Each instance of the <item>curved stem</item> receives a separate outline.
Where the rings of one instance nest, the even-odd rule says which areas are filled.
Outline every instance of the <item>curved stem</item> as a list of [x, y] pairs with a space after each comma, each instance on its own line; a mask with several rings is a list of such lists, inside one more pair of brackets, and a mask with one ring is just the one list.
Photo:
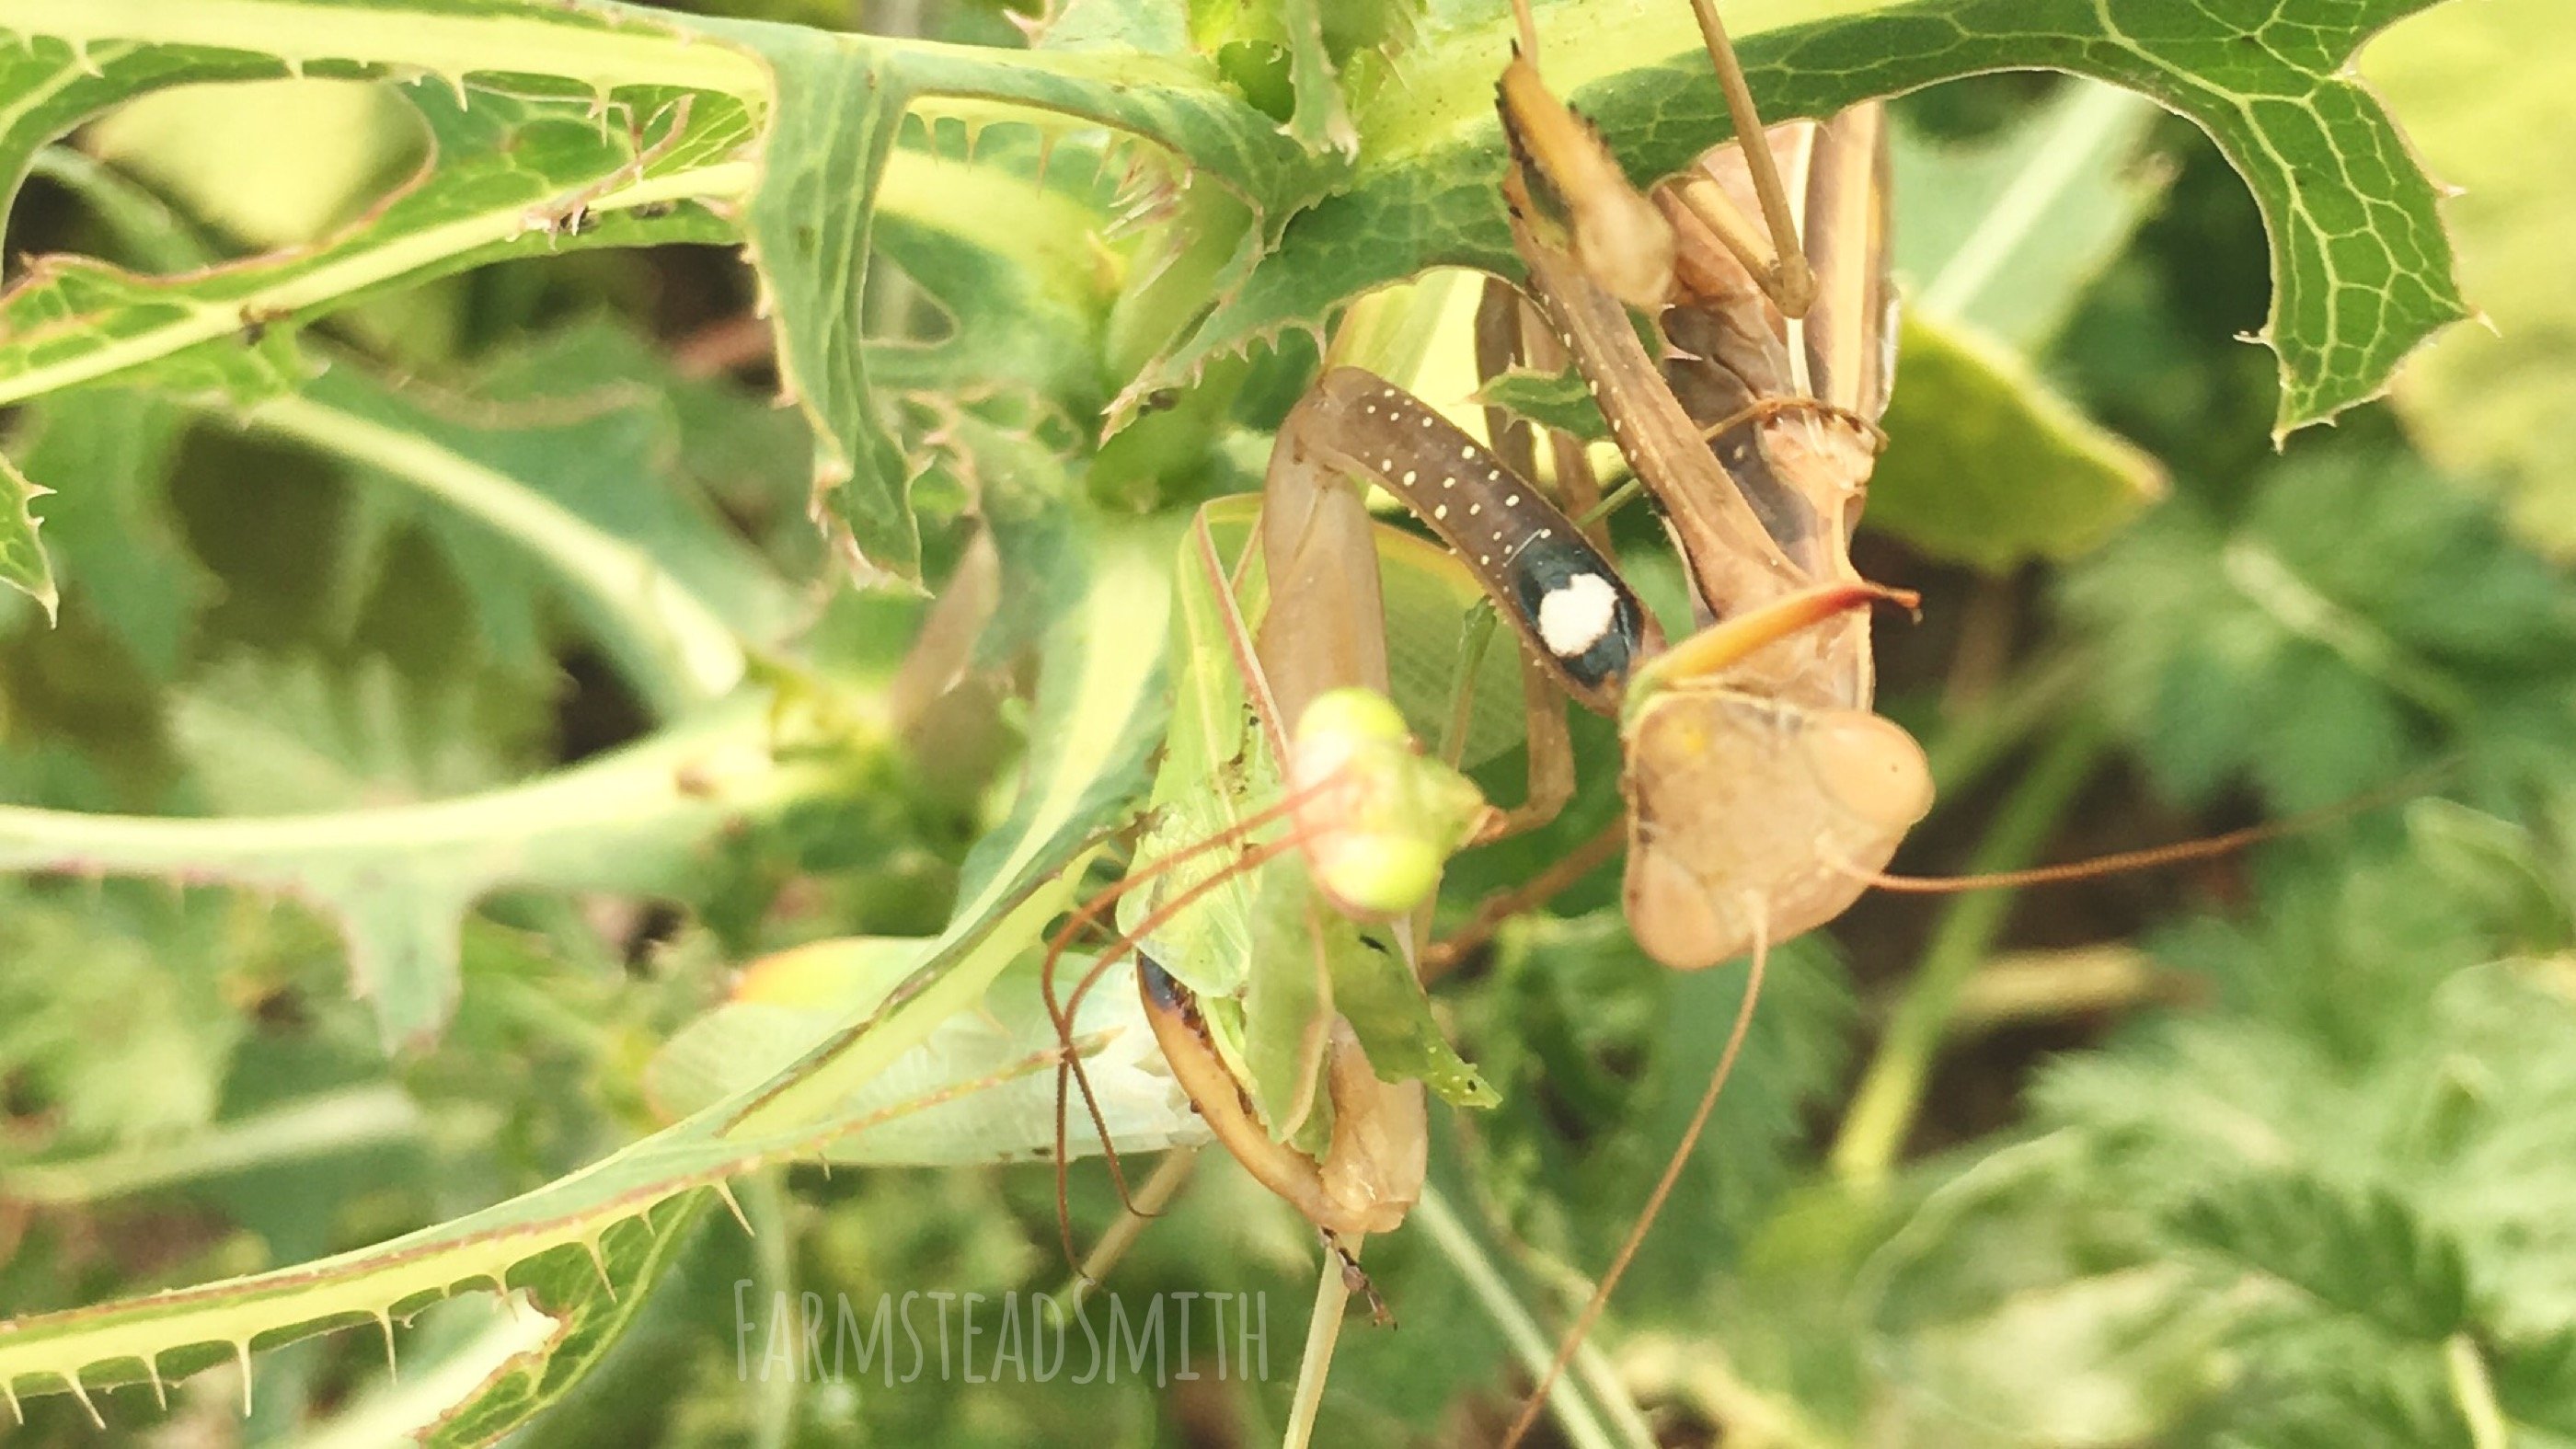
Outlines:
[[[1869, 1187], [1885, 1177], [1915, 1123], [1931, 1068], [1966, 983], [1986, 958], [2007, 919], [2015, 893], [1999, 890], [1963, 894], [1944, 911], [1921, 963], [1897, 1003], [1828, 1158], [1835, 1175], [1848, 1183]], [[2021, 867], [2042, 847], [2109, 746], [2106, 729], [2088, 719], [2059, 734], [2018, 782], [1970, 864], [1970, 871], [1986, 873]]]
[[431, 440], [299, 393], [270, 399], [248, 411], [248, 426], [390, 474], [497, 531], [541, 561], [582, 599], [607, 645], [651, 707], [666, 717], [726, 694], [745, 675], [746, 657], [734, 630], [706, 602], [644, 550], [588, 522], [523, 482]]
[[[1426, 1184], [1412, 1215], [1502, 1333], [1513, 1353], [1534, 1379], [1546, 1371], [1552, 1346], [1529, 1310], [1521, 1302], [1482, 1247], [1436, 1187]], [[1579, 1449], [1614, 1449], [1615, 1443], [1591, 1401], [1563, 1387], [1549, 1399], [1549, 1409], [1566, 1438]]]

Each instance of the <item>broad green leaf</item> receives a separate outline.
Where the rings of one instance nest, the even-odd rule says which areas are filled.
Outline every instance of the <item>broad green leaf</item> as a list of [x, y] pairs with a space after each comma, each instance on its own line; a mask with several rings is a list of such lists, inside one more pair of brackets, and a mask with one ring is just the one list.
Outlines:
[[[909, 1101], [945, 1092], [946, 1098], [825, 1149], [831, 1162], [858, 1165], [973, 1165], [1053, 1156], [1057, 1080], [1052, 1070], [1028, 1068], [1058, 1044], [1040, 992], [1037, 954], [1026, 954], [994, 982], [977, 1005], [936, 1025], [927, 1039], [853, 1094], [841, 1110], [859, 1120]], [[928, 942], [874, 938], [818, 942], [750, 965], [735, 997], [684, 1027], [657, 1054], [645, 1078], [658, 1110], [681, 1117], [767, 1080], [854, 1016], [872, 1013], [925, 956]], [[1161, 1063], [1129, 966], [1104, 978], [1080, 1004], [1073, 1036], [1083, 1046], [1090, 1093], [1120, 1151], [1149, 1151], [1204, 1141], [1206, 1129]], [[1077, 952], [1059, 962], [1060, 992], [1089, 971], [1093, 957]], [[1067, 1140], [1070, 1153], [1087, 1156], [1100, 1148], [1094, 1129], [1080, 1126]]]
[[2025, 363], [1971, 330], [1911, 313], [1904, 320], [1899, 378], [1884, 424], [1890, 442], [1871, 478], [1866, 526], [1891, 532], [1927, 554], [2001, 572], [2034, 557], [2061, 559], [2088, 551], [2165, 491], [2162, 471], [2148, 455], [2089, 422], [2030, 373]]
[[[536, 1191], [364, 1249], [230, 1281], [0, 1324], [0, 1386], [18, 1398], [169, 1379], [318, 1332], [405, 1316], [472, 1283], [528, 1287], [539, 1308], [575, 1330], [596, 1324], [603, 1347], [613, 1313], [591, 1297], [599, 1277], [590, 1250], [607, 1257], [609, 1276], [662, 1271], [645, 1247], [699, 1209], [669, 1199], [773, 1160], [810, 1157], [837, 1141], [945, 1098], [936, 1091], [856, 1121], [840, 1113], [852, 1094], [927, 1040], [940, 1023], [973, 1005], [1064, 904], [1065, 888], [1040, 889], [1065, 868], [1082, 842], [1135, 804], [1161, 711], [1160, 649], [1137, 647], [1160, 634], [1168, 592], [1168, 534], [1102, 524], [1085, 564], [1086, 592], [1050, 635], [1034, 734], [1038, 742], [1017, 810], [985, 844], [951, 926], [878, 1008], [776, 1076]], [[572, 1352], [540, 1382], [549, 1386], [587, 1367], [587, 1352]], [[471, 1412], [503, 1427], [512, 1419], [485, 1399]], [[642, 1299], [641, 1290], [620, 1292], [619, 1305]], [[549, 1396], [535, 1385], [508, 1397]]]
[[2000, 573], [2033, 557], [2060, 559], [2086, 551], [2165, 489], [2154, 460], [2084, 418], [2022, 360], [2045, 344], [2087, 286], [2141, 222], [2154, 189], [2125, 172], [2155, 108], [2135, 93], [2075, 80], [1995, 142], [1980, 148], [1932, 148], [1897, 132], [1898, 268], [1915, 285], [1904, 315], [1898, 386], [1885, 421], [1891, 443], [1872, 477], [1870, 525], [1890, 529], [1924, 552]]
[[2538, 61], [2576, 44], [2576, 11], [2548, 0], [2487, 0], [2477, 5], [2447, 5], [2393, 28], [2365, 53], [2363, 72], [2399, 106], [2430, 171], [2461, 190], [2444, 205], [2458, 236], [2464, 285], [2492, 329], [2462, 328], [2409, 361], [2394, 396], [2410, 428], [2440, 462], [2499, 487], [2522, 534], [2563, 561], [2576, 551], [2576, 427], [2562, 403], [2575, 379], [2563, 342], [2576, 321], [2560, 240], [2576, 222], [2576, 203], [2552, 159], [2576, 153], [2576, 118], [2558, 68]]
[[467, 795], [507, 782], [513, 760], [535, 753], [523, 738], [534, 730], [495, 720], [470, 691], [433, 691], [411, 686], [381, 657], [339, 666], [317, 659], [243, 652], [201, 667], [173, 691], [169, 722], [175, 750], [188, 767], [191, 804], [227, 816], [316, 814]]
[[[2392, 123], [2345, 65], [2369, 34], [2430, 0], [2372, 0], [2343, 7], [2332, 21], [2294, 20], [2265, 5], [2176, 8], [2156, 0], [1874, 0], [1860, 5], [1778, 0], [1734, 10], [1728, 20], [1767, 118], [1825, 114], [1857, 101], [1972, 72], [2017, 67], [2063, 68], [2140, 91], [2206, 128], [2252, 186], [2271, 235], [2276, 293], [2266, 338], [2281, 355], [2281, 429], [2321, 420], [2380, 391], [2395, 364], [2438, 327], [2463, 315], [2431, 184], [2411, 162]], [[1350, 187], [1296, 218], [1277, 249], [1139, 389], [1174, 385], [1206, 361], [1440, 262], [1517, 275], [1500, 200], [1501, 146], [1489, 91], [1509, 49], [1511, 25], [1501, 5], [1434, 35], [1404, 67], [1405, 83], [1381, 88], [1358, 111], [1363, 148]], [[1549, 81], [1600, 124], [1633, 177], [1663, 176], [1729, 133], [1697, 31], [1685, 6], [1605, 7], [1564, 3], [1539, 13]]]

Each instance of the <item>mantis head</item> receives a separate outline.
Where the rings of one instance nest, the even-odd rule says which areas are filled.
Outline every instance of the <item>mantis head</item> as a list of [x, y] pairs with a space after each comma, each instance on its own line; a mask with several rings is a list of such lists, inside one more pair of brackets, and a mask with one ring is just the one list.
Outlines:
[[1762, 651], [1887, 592], [1852, 584], [1811, 591], [1707, 630], [1662, 657], [1632, 691], [1623, 722], [1631, 838], [1623, 893], [1633, 934], [1650, 956], [1675, 969], [1702, 969], [1819, 926], [1846, 910], [1932, 803], [1931, 776], [1921, 747], [1903, 728], [1869, 711], [1742, 685], [1736, 675], [1758, 665]]

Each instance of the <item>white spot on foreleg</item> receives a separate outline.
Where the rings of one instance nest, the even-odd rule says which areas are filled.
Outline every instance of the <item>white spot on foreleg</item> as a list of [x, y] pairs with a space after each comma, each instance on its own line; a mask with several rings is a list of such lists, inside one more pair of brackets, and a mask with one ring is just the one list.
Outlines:
[[1595, 572], [1576, 575], [1547, 593], [1540, 601], [1537, 623], [1542, 642], [1559, 658], [1575, 658], [1587, 652], [1608, 632], [1614, 620], [1619, 597], [1608, 581]]

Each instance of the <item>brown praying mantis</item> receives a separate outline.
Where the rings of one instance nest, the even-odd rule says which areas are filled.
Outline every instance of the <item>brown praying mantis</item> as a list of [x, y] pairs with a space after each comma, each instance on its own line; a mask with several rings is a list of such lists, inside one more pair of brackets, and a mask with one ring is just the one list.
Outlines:
[[[1260, 499], [1257, 548], [1227, 559], [1202, 513], [1190, 561], [1228, 625], [1222, 633], [1269, 751], [1268, 774], [1247, 752], [1199, 760], [1198, 786], [1254, 804], [1149, 837], [1123, 890], [1159, 881], [1102, 962], [1136, 947], [1140, 990], [1165, 1058], [1218, 1139], [1260, 1180], [1320, 1228], [1353, 1288], [1361, 1239], [1397, 1227], [1423, 1190], [1426, 1087], [1463, 1102], [1484, 1089], [1462, 1061], [1406, 1043], [1376, 1012], [1396, 997], [1427, 1031], [1417, 979], [1625, 848], [1624, 913], [1645, 952], [1680, 970], [1750, 957], [1745, 993], [1717, 1067], [1655, 1190], [1505, 1440], [1525, 1433], [1678, 1179], [1743, 1044], [1770, 946], [1835, 919], [1870, 885], [1990, 886], [2066, 878], [2232, 850], [2270, 830], [1968, 882], [1909, 882], [1881, 872], [1931, 802], [1930, 770], [1916, 741], [1876, 713], [1866, 605], [1912, 598], [1861, 580], [1849, 561], [1894, 370], [1885, 119], [1874, 103], [1825, 120], [1762, 128], [1710, 0], [1693, 0], [1740, 137], [1644, 195], [1631, 188], [1595, 132], [1546, 89], [1527, 0], [1515, 0], [1522, 38], [1497, 87], [1510, 164], [1501, 182], [1525, 286], [1488, 292], [1479, 362], [1571, 360], [1640, 488], [1655, 497], [1687, 569], [1697, 628], [1670, 643], [1584, 526], [1599, 516], [1580, 445], [1552, 435], [1552, 473], [1582, 522], [1540, 489], [1531, 430], [1488, 411], [1489, 446], [1381, 377], [1330, 366], [1279, 428]], [[1393, 494], [1440, 542], [1521, 643], [1530, 783], [1519, 807], [1490, 811], [1409, 749], [1401, 716], [1354, 709], [1345, 690], [1388, 690], [1383, 582], [1412, 538], [1371, 520], [1357, 483]], [[1427, 905], [1446, 854], [1550, 819], [1573, 793], [1564, 697], [1619, 721], [1625, 812], [1612, 830], [1437, 944], [1426, 942]], [[1226, 947], [1275, 956], [1251, 973], [1203, 972], [1206, 936], [1168, 931], [1193, 905], [1252, 880], [1251, 929]], [[1315, 1331], [1328, 1346], [1340, 1301], [1327, 1295]], [[1247, 626], [1255, 568], [1267, 607]], [[1347, 991], [1372, 977], [1401, 991]]]
[[[1606, 555], [1526, 474], [1402, 389], [1358, 368], [1330, 367], [1279, 428], [1260, 500], [1258, 561], [1268, 602], [1255, 637], [1235, 610], [1252, 553], [1228, 563], [1204, 512], [1184, 553], [1235, 657], [1255, 727], [1236, 754], [1212, 745], [1183, 760], [1188, 789], [1271, 804], [1163, 823], [1138, 849], [1122, 936], [1071, 994], [1074, 1002], [1131, 946], [1149, 1018], [1175, 1075], [1228, 1150], [1322, 1231], [1355, 1285], [1358, 1241], [1399, 1224], [1423, 1182], [1425, 1082], [1461, 1101], [1483, 1089], [1463, 1063], [1391, 1064], [1387, 1025], [1351, 1010], [1351, 983], [1395, 972], [1417, 1004], [1426, 907], [1447, 853], [1551, 818], [1573, 790], [1563, 696], [1621, 721], [1627, 914], [1637, 941], [1660, 962], [1689, 970], [1752, 954], [1740, 1042], [1766, 945], [1823, 924], [1848, 906], [1931, 802], [1928, 769], [1912, 738], [1874, 713], [1865, 605], [1906, 596], [1860, 581], [1848, 562], [1888, 383], [1882, 132], [1874, 108], [1764, 134], [1712, 9], [1696, 0], [1740, 133], [1768, 142], [1715, 155], [1650, 199], [1630, 187], [1597, 135], [1545, 88], [1525, 0], [1521, 44], [1497, 87], [1512, 162], [1502, 182], [1533, 318], [1586, 378], [1629, 468], [1663, 507], [1705, 624], [1670, 646]], [[1389, 689], [1379, 572], [1386, 530], [1368, 515], [1355, 479], [1395, 495], [1452, 553], [1522, 642], [1531, 783], [1522, 806], [1498, 812], [1404, 744], [1401, 717], [1368, 715], [1345, 691]], [[1179, 928], [1212, 897], [1231, 892], [1249, 943]], [[1253, 972], [1206, 960], [1248, 947], [1287, 958]], [[1628, 307], [1653, 309], [1665, 356], [1649, 356]], [[1469, 938], [1536, 898], [1528, 891], [1481, 912]], [[1802, 242], [1783, 169], [1812, 219]], [[1743, 217], [1748, 199], [1770, 222], [1769, 243]]]

